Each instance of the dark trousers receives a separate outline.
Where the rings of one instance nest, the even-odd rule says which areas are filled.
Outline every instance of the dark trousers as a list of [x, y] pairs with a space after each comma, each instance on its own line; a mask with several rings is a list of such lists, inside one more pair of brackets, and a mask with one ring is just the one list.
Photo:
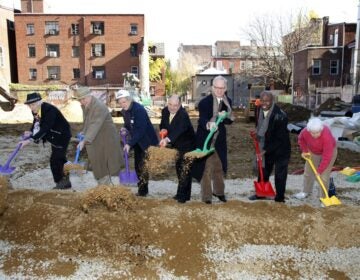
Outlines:
[[278, 158], [270, 156], [265, 155], [265, 168], [263, 169], [264, 179], [265, 182], [269, 181], [269, 178], [273, 170], [273, 169], [275, 165], [275, 182], [276, 194], [276, 198], [280, 199], [284, 199], [287, 178], [288, 168], [289, 158]]
[[139, 145], [135, 145], [134, 148], [135, 168], [135, 170], [139, 180], [137, 186], [138, 184], [138, 193], [142, 195], [147, 195], [148, 193], [148, 187], [149, 175], [144, 165], [146, 157], [146, 152], [141, 149]]
[[50, 166], [53, 177], [55, 183], [57, 183], [62, 179], [64, 175], [63, 168], [64, 165], [67, 161], [66, 155], [67, 149], [69, 142], [67, 144], [62, 147], [58, 147], [52, 146], [52, 150], [50, 158]]
[[176, 196], [181, 199], [188, 200], [190, 200], [191, 194], [192, 179], [191, 172], [191, 166], [192, 162], [193, 161], [188, 158], [184, 158], [184, 156], [185, 152], [179, 152], [179, 155], [177, 159], [175, 164], [178, 181], [178, 186]]

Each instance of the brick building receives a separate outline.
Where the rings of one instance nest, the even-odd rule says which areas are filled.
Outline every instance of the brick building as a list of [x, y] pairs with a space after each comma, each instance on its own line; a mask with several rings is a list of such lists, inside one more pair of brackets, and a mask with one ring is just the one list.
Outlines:
[[17, 44], [16, 48], [18, 61], [18, 73], [19, 83], [37, 85], [35, 84], [60, 83], [68, 85], [77, 84], [92, 86], [111, 84], [112, 85], [123, 85], [123, 73], [130, 72], [139, 76], [139, 56], [143, 50], [144, 27], [144, 14], [43, 14], [43, 0], [21, 0], [22, 14], [15, 14], [15, 31]]

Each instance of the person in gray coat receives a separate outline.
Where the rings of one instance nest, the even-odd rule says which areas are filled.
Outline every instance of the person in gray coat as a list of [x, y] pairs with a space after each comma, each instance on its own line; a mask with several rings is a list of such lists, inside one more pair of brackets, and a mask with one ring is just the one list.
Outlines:
[[117, 176], [124, 165], [124, 161], [122, 151], [120, 144], [120, 136], [117, 131], [110, 113], [106, 105], [98, 99], [91, 95], [91, 90], [87, 87], [81, 87], [75, 90], [75, 98], [82, 104], [84, 123], [82, 133], [84, 137], [83, 140], [79, 142], [78, 147], [81, 151], [85, 146], [94, 176], [98, 183], [107, 185], [111, 183], [111, 176]]

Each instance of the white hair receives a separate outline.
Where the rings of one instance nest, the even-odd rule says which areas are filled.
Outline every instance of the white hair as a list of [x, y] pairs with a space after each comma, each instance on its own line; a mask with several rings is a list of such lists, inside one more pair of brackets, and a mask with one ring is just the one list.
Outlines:
[[307, 124], [307, 130], [310, 132], [321, 132], [323, 130], [324, 126], [323, 122], [318, 118], [316, 117], [310, 118]]

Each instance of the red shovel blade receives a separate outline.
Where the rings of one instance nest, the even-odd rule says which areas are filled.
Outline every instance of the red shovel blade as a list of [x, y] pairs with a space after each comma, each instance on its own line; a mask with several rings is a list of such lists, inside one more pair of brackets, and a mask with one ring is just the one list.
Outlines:
[[275, 197], [276, 194], [270, 182], [260, 182], [254, 181], [255, 190], [256, 192], [256, 196], [261, 197]]

